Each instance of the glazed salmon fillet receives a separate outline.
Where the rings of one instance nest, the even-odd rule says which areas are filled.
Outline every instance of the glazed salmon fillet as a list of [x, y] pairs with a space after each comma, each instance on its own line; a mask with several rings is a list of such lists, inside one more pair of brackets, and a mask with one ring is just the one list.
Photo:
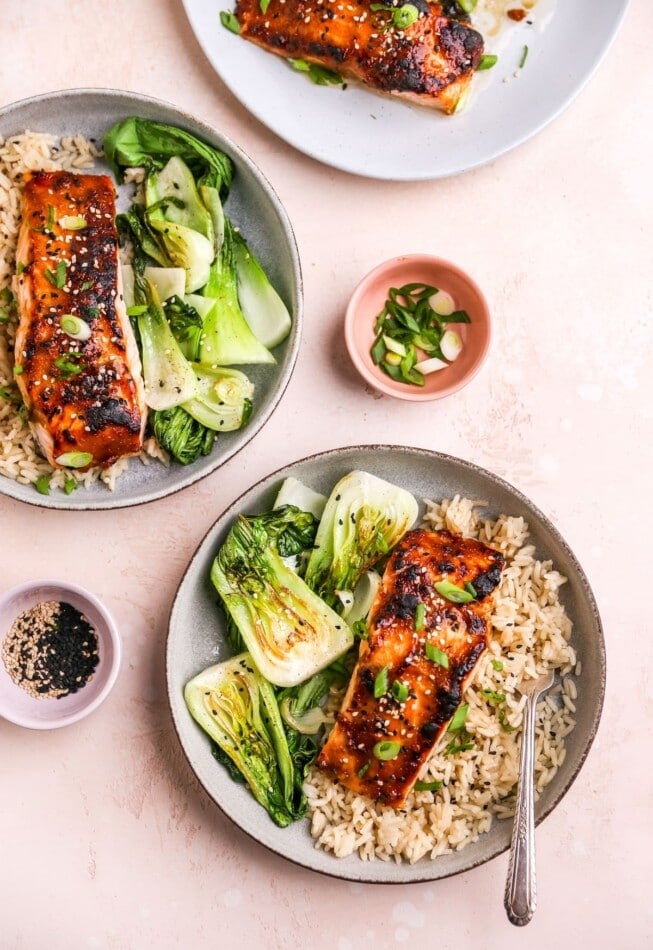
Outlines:
[[344, 78], [357, 79], [378, 92], [397, 96], [450, 113], [454, 112], [471, 81], [483, 53], [483, 37], [465, 21], [445, 14], [445, 4], [417, 0], [410, 5], [419, 18], [403, 28], [396, 27], [394, 19], [400, 6], [373, 10], [374, 4], [341, 0], [271, 0], [264, 14], [259, 0], [237, 0], [235, 11], [242, 37], [282, 57], [302, 60], [323, 66]]
[[[25, 175], [21, 225], [17, 250], [17, 297], [20, 320], [15, 344], [16, 380], [28, 411], [31, 426], [48, 461], [59, 468], [69, 463], [70, 453], [89, 453], [87, 464], [75, 464], [81, 471], [92, 466], [107, 467], [120, 458], [140, 452], [147, 415], [140, 359], [122, 295], [115, 212], [115, 191], [109, 176], [39, 171]], [[70, 314], [82, 320], [82, 340], [70, 335], [62, 329], [61, 318]]]
[[[504, 564], [503, 555], [479, 541], [442, 531], [436, 532], [417, 529], [408, 532], [392, 552], [368, 621], [369, 638], [361, 641], [359, 658], [335, 724], [317, 760], [318, 766], [345, 786], [380, 803], [401, 808], [438, 739], [446, 729], [462, 697], [464, 687], [487, 643], [489, 611]], [[440, 595], [434, 585], [445, 580], [462, 591], [471, 583], [476, 596], [470, 603], [454, 603]]]

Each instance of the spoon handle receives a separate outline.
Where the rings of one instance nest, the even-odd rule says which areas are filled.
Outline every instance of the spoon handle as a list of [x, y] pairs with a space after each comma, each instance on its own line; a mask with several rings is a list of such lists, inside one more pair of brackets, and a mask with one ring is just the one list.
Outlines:
[[536, 908], [536, 896], [534, 802], [534, 776], [535, 716], [538, 694], [528, 696], [525, 706], [520, 757], [520, 767], [517, 790], [517, 796], [504, 901], [504, 905], [509, 919], [515, 926], [524, 926], [531, 920]]

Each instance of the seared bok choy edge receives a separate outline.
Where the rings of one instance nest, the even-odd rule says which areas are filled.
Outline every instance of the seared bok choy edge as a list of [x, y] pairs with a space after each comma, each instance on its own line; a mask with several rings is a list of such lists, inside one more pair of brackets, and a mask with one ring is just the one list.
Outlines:
[[[276, 362], [268, 347], [278, 345], [290, 331], [290, 315], [241, 235], [234, 230], [222, 209], [234, 174], [229, 157], [181, 129], [132, 116], [116, 124], [104, 137], [105, 154], [118, 179], [125, 168], [144, 168], [144, 205], [136, 203], [117, 220], [123, 234], [128, 231], [134, 245], [133, 272], [124, 268], [125, 298], [142, 350], [147, 401], [151, 409], [151, 426], [159, 442], [184, 465], [209, 451], [215, 437], [207, 433], [239, 429], [251, 416], [253, 388], [242, 372], [224, 369], [228, 366]], [[230, 398], [220, 407], [221, 396], [226, 390]], [[149, 280], [149, 290], [138, 278]]]
[[348, 626], [337, 613], [322, 600], [282, 558], [297, 551], [280, 547], [280, 540], [285, 539], [287, 532], [280, 532], [278, 524], [290, 520], [294, 526], [301, 516], [315, 524], [311, 515], [287, 506], [268, 515], [251, 518], [239, 516], [213, 562], [211, 579], [225, 607], [235, 622], [256, 664], [264, 676], [275, 685], [285, 687], [297, 685], [328, 665], [352, 646], [353, 636]]
[[185, 687], [184, 698], [191, 715], [233, 763], [245, 779], [254, 797], [268, 812], [277, 825], [283, 828], [306, 813], [306, 799], [302, 791], [302, 784], [307, 768], [315, 753], [315, 745], [304, 737], [289, 739], [286, 734], [273, 688], [260, 673], [247, 652], [222, 663], [211, 666], [190, 681]]

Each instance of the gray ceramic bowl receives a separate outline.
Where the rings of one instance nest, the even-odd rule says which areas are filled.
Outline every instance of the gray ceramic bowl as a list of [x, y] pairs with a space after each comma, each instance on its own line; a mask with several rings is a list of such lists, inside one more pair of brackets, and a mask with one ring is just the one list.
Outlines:
[[512, 821], [496, 821], [490, 832], [460, 851], [410, 865], [379, 861], [363, 862], [355, 854], [341, 860], [315, 848], [305, 820], [279, 830], [243, 786], [235, 784], [212, 756], [208, 739], [191, 718], [182, 699], [184, 684], [205, 667], [231, 655], [223, 635], [223, 621], [209, 576], [213, 558], [238, 512], [251, 514], [270, 509], [281, 481], [290, 474], [327, 495], [337, 480], [351, 470], [362, 469], [409, 489], [419, 499], [461, 496], [486, 499], [488, 515], [522, 515], [527, 520], [538, 557], [551, 560], [569, 580], [561, 589], [561, 598], [573, 622], [572, 642], [583, 664], [578, 683], [576, 727], [567, 739], [567, 758], [537, 803], [536, 816], [540, 822], [561, 800], [578, 773], [586, 757], [599, 724], [605, 687], [605, 649], [600, 619], [590, 586], [580, 565], [556, 528], [527, 498], [502, 479], [470, 463], [431, 451], [397, 446], [366, 446], [337, 449], [299, 461], [261, 480], [228, 508], [212, 527], [198, 549], [181, 584], [171, 612], [167, 650], [167, 677], [170, 704], [177, 732], [189, 762], [207, 792], [236, 825], [271, 850], [307, 868], [348, 880], [384, 883], [404, 883], [439, 879], [470, 869], [505, 851], [509, 846]]
[[[25, 130], [49, 132], [59, 136], [80, 133], [99, 142], [115, 122], [132, 114], [181, 127], [225, 152], [233, 161], [235, 168], [234, 180], [226, 205], [227, 213], [241, 229], [290, 311], [293, 321], [291, 335], [274, 351], [278, 363], [271, 367], [247, 367], [248, 374], [256, 386], [255, 405], [251, 420], [243, 430], [220, 435], [211, 454], [189, 466], [173, 464], [168, 469], [158, 463], [145, 466], [133, 459], [112, 492], [99, 482], [88, 489], [79, 489], [69, 496], [59, 491], [46, 496], [38, 494], [34, 488], [0, 476], [0, 492], [25, 502], [51, 508], [78, 509], [99, 509], [125, 507], [161, 498], [189, 485], [218, 468], [252, 439], [269, 418], [281, 398], [290, 379], [299, 348], [302, 323], [302, 279], [296, 242], [286, 213], [268, 181], [241, 149], [220, 132], [173, 106], [135, 93], [96, 89], [78, 89], [58, 92], [21, 101], [0, 110], [0, 136], [6, 137]], [[117, 201], [120, 210], [129, 204], [128, 189]], [[108, 172], [107, 165], [99, 159], [96, 166], [102, 172]]]

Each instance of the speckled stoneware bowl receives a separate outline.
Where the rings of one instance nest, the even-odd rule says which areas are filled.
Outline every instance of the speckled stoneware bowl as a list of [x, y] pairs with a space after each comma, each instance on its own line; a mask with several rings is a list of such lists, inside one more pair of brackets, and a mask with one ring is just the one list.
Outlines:
[[[159, 463], [144, 465], [137, 460], [131, 460], [127, 471], [120, 476], [113, 492], [99, 482], [87, 489], [80, 488], [70, 495], [54, 490], [48, 496], [38, 494], [34, 488], [0, 476], [0, 492], [25, 502], [51, 508], [74, 509], [100, 509], [124, 507], [162, 498], [189, 485], [218, 468], [251, 440], [267, 421], [281, 398], [291, 377], [300, 344], [303, 306], [301, 269], [294, 235], [287, 215], [269, 182], [240, 148], [217, 130], [172, 105], [134, 93], [99, 89], [78, 89], [57, 92], [18, 102], [0, 110], [0, 135], [5, 137], [26, 130], [52, 133], [58, 136], [80, 133], [101, 143], [104, 135], [116, 121], [134, 115], [181, 127], [228, 154], [235, 166], [234, 179], [226, 205], [226, 212], [241, 229], [290, 311], [293, 323], [290, 335], [274, 352], [278, 362], [275, 366], [245, 367], [256, 388], [254, 411], [248, 425], [241, 430], [220, 435], [211, 453], [189, 466], [173, 464], [168, 468]], [[132, 189], [119, 187], [118, 210], [127, 208]], [[107, 164], [98, 159], [93, 170], [109, 173]]]
[[48, 730], [70, 725], [89, 715], [107, 698], [117, 678], [121, 661], [121, 643], [115, 623], [107, 608], [90, 592], [76, 585], [64, 581], [42, 580], [28, 582], [0, 594], [0, 649], [13, 622], [20, 614], [33, 608], [38, 604], [49, 601], [67, 602], [83, 614], [94, 629], [97, 637], [99, 661], [91, 679], [78, 692], [57, 698], [34, 698], [12, 680], [7, 671], [4, 662], [0, 658], [0, 716], [18, 725], [34, 729]]
[[558, 804], [581, 769], [599, 725], [605, 686], [605, 649], [600, 619], [595, 600], [582, 568], [556, 528], [527, 498], [502, 479], [470, 463], [434, 452], [399, 446], [364, 446], [338, 449], [298, 461], [266, 477], [235, 501], [218, 519], [197, 550], [180, 585], [171, 613], [167, 650], [167, 676], [170, 705], [179, 738], [189, 762], [207, 792], [231, 820], [253, 838], [271, 850], [306, 868], [348, 880], [381, 883], [405, 883], [440, 879], [472, 868], [504, 852], [509, 846], [512, 821], [495, 821], [491, 831], [460, 851], [410, 865], [379, 861], [364, 862], [356, 855], [340, 859], [315, 848], [305, 820], [283, 830], [277, 827], [244, 787], [233, 782], [211, 754], [209, 740], [188, 713], [182, 696], [185, 683], [207, 666], [231, 655], [223, 635], [224, 623], [209, 576], [213, 558], [239, 511], [251, 514], [270, 509], [283, 478], [291, 475], [327, 495], [339, 477], [360, 468], [411, 490], [418, 500], [450, 498], [457, 494], [487, 501], [487, 515], [523, 515], [528, 522], [538, 558], [552, 559], [556, 568], [569, 578], [559, 594], [574, 624], [572, 642], [583, 665], [578, 684], [576, 727], [567, 738], [567, 758], [537, 803], [536, 816], [539, 823]]

